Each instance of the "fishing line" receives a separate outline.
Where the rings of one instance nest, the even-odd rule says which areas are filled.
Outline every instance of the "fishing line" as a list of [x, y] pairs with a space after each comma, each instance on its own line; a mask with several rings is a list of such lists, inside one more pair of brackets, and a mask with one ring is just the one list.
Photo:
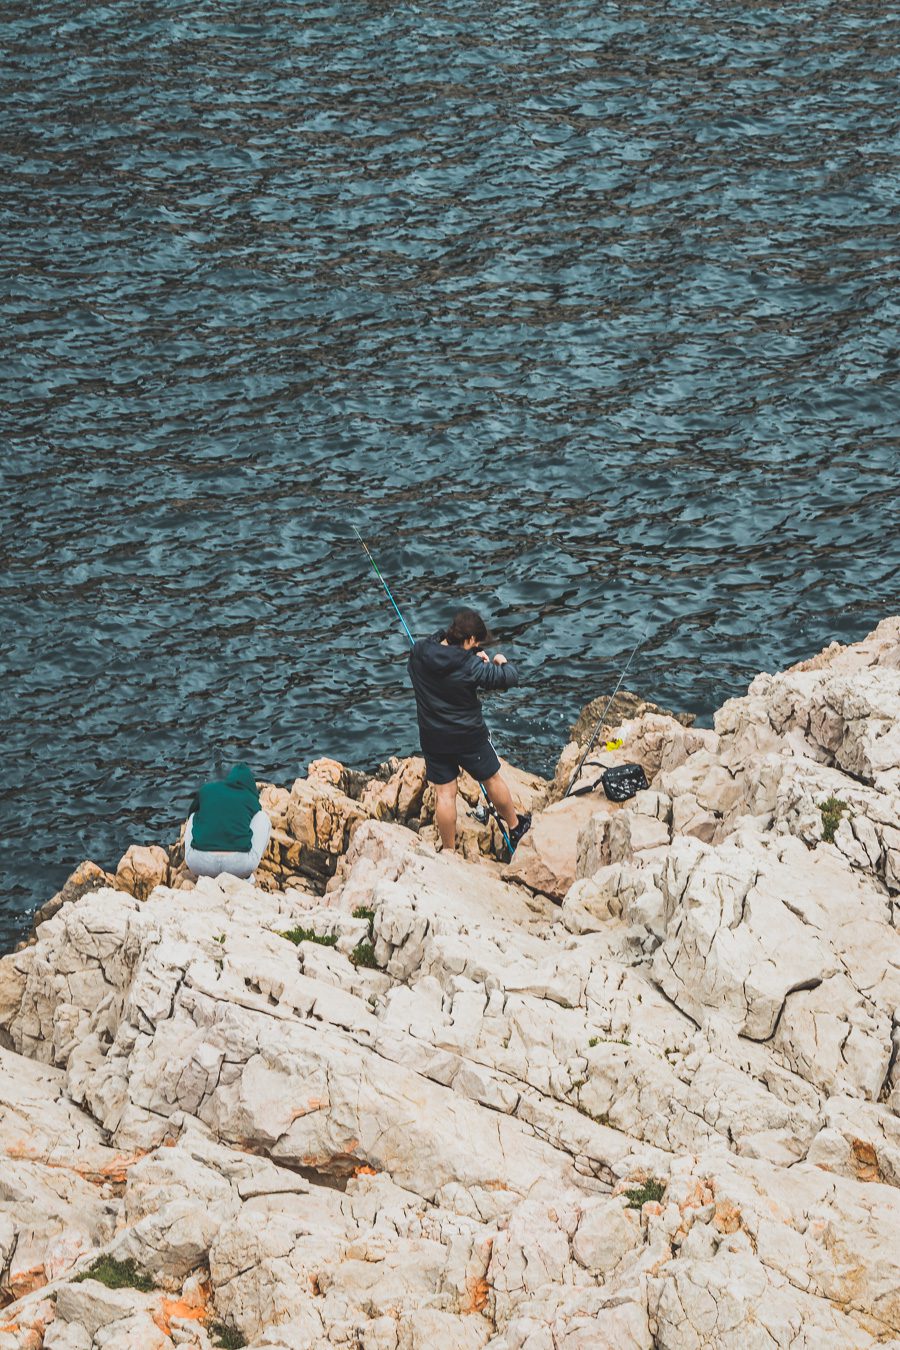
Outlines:
[[[635, 656], [646, 640], [656, 611], [656, 605], [649, 613], [647, 622], [637, 642], [631, 651], [617, 682], [596, 725], [593, 733], [563, 796], [563, 801], [570, 795], [591, 752], [599, 736], [612, 703], [622, 684]], [[677, 522], [669, 531], [660, 546], [661, 550], [678, 527]]]

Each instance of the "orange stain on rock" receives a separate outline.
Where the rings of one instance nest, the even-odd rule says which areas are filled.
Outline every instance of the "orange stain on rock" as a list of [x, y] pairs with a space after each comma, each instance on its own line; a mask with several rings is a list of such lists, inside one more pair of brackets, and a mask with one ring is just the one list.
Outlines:
[[853, 1156], [855, 1173], [858, 1180], [865, 1182], [873, 1182], [882, 1180], [876, 1149], [872, 1144], [857, 1138], [851, 1138], [850, 1143]]
[[719, 1201], [716, 1205], [713, 1221], [715, 1227], [720, 1233], [729, 1234], [736, 1232], [741, 1226], [741, 1214], [738, 1208], [732, 1203], [728, 1201]]
[[211, 1292], [211, 1285], [209, 1281], [204, 1281], [199, 1284], [192, 1298], [163, 1296], [156, 1310], [151, 1314], [154, 1322], [165, 1336], [171, 1336], [171, 1323], [173, 1319], [202, 1322], [206, 1321], [210, 1314], [208, 1303]]
[[467, 1297], [461, 1309], [461, 1313], [481, 1313], [486, 1306], [489, 1298], [491, 1286], [485, 1276], [479, 1276], [466, 1279], [466, 1289]]
[[40, 1160], [40, 1153], [29, 1140], [20, 1138], [12, 1141], [4, 1147], [3, 1152], [10, 1158], [14, 1160]]
[[374, 1176], [378, 1175], [377, 1170], [367, 1165], [361, 1165], [354, 1169], [353, 1176]]
[[326, 1098], [311, 1097], [305, 1107], [299, 1107], [292, 1111], [290, 1119], [292, 1123], [295, 1120], [317, 1111], [329, 1108], [331, 1102]]
[[682, 1213], [689, 1209], [700, 1208], [712, 1199], [712, 1194], [700, 1179], [696, 1179], [684, 1199], [678, 1204]]
[[18, 1139], [3, 1150], [11, 1160], [38, 1161], [47, 1167], [74, 1173], [90, 1184], [99, 1185], [106, 1183], [125, 1184], [128, 1169], [147, 1154], [147, 1150], [140, 1150], [130, 1154], [117, 1154], [106, 1163], [97, 1168], [80, 1167], [73, 1164], [47, 1158], [44, 1153], [28, 1140]]
[[7, 1274], [7, 1284], [15, 1301], [33, 1293], [38, 1289], [46, 1285], [48, 1278], [44, 1265], [41, 1264], [33, 1267], [20, 1270], [10, 1270]]
[[171, 1320], [176, 1319], [188, 1321], [202, 1321], [206, 1319], [207, 1309], [203, 1303], [196, 1305], [179, 1298], [163, 1298], [160, 1305], [152, 1314], [152, 1319], [165, 1336], [171, 1336]]
[[312, 1154], [304, 1155], [299, 1161], [301, 1166], [314, 1169], [335, 1176], [347, 1178], [356, 1174], [357, 1168], [361, 1165], [358, 1156], [354, 1154], [359, 1147], [359, 1141], [354, 1139], [347, 1142], [343, 1150], [335, 1153]]
[[73, 1169], [86, 1180], [94, 1184], [101, 1184], [105, 1182], [122, 1185], [126, 1182], [128, 1170], [137, 1162], [147, 1155], [143, 1149], [132, 1154], [118, 1155], [98, 1169], [85, 1169], [77, 1168]]

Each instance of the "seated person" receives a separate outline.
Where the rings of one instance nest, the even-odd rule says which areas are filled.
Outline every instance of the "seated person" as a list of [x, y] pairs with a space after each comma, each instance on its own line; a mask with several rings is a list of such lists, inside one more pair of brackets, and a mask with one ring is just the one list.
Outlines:
[[252, 877], [267, 847], [272, 824], [261, 806], [255, 780], [246, 764], [238, 763], [230, 771], [224, 781], [207, 782], [195, 795], [185, 830], [185, 862], [194, 875], [214, 877], [226, 872], [244, 880]]

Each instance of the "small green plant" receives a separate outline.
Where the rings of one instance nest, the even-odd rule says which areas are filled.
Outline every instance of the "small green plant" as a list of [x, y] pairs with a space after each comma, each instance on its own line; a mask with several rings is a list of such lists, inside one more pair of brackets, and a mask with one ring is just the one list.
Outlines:
[[82, 1282], [89, 1279], [96, 1280], [109, 1288], [114, 1289], [130, 1287], [143, 1292], [150, 1292], [156, 1287], [148, 1275], [139, 1269], [133, 1259], [119, 1260], [107, 1255], [100, 1257], [86, 1270], [75, 1276], [73, 1282]]
[[827, 799], [819, 804], [823, 825], [823, 841], [833, 843], [842, 815], [849, 810], [849, 804], [832, 795]]
[[600, 1037], [595, 1036], [590, 1038], [588, 1043], [590, 1048], [594, 1048], [598, 1045], [600, 1041]]
[[248, 1343], [240, 1331], [229, 1327], [221, 1321], [209, 1323], [207, 1330], [215, 1345], [222, 1350], [242, 1350]]
[[224, 945], [226, 938], [225, 932], [214, 936], [213, 940], [221, 945]]
[[356, 967], [378, 968], [375, 958], [375, 949], [373, 943], [366, 941], [361, 941], [353, 950], [350, 955], [351, 962]]
[[665, 1184], [655, 1179], [650, 1179], [640, 1185], [629, 1189], [624, 1193], [628, 1196], [627, 1207], [640, 1210], [645, 1203], [662, 1201], [665, 1191]]
[[361, 905], [354, 909], [352, 913], [354, 918], [367, 920], [370, 924], [374, 919], [375, 911], [371, 908]]
[[632, 1043], [626, 1038], [622, 1037], [618, 1038], [595, 1036], [589, 1039], [589, 1048], [595, 1048], [599, 1043], [620, 1044], [628, 1046]]
[[290, 930], [283, 931], [279, 934], [296, 945], [305, 941], [315, 943], [327, 947], [336, 947], [338, 940], [338, 936], [334, 934], [330, 935], [320, 935], [313, 930], [300, 927], [296, 927]]

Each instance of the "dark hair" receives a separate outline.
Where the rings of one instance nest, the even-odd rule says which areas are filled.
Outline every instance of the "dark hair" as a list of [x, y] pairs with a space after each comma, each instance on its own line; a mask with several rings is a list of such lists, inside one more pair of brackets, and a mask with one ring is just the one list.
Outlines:
[[462, 646], [467, 638], [475, 637], [481, 646], [495, 641], [495, 637], [489, 630], [482, 617], [472, 609], [466, 608], [458, 611], [444, 634], [446, 641], [452, 645]]

